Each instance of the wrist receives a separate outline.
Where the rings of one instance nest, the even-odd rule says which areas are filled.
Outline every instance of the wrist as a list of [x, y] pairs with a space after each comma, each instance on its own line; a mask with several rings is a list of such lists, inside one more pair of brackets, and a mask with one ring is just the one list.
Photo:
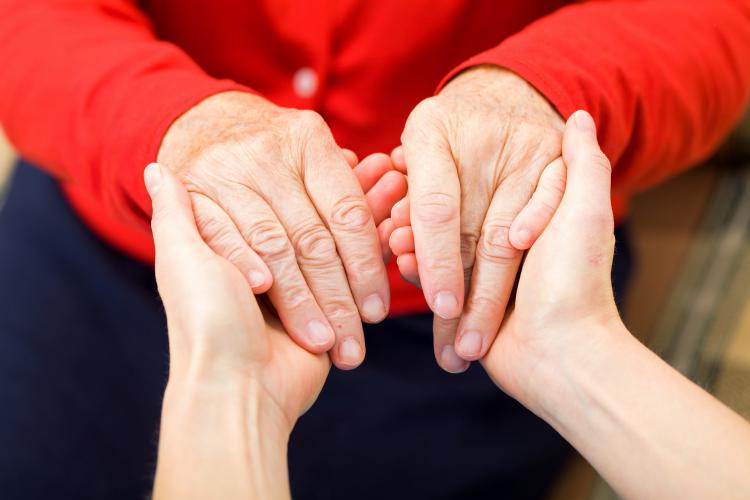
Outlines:
[[609, 359], [637, 341], [626, 328], [618, 316], [584, 320], [546, 331], [544, 335], [557, 340], [553, 342], [547, 342], [544, 350], [536, 353], [534, 361], [527, 364], [534, 369], [518, 382], [521, 388], [519, 400], [532, 411], [551, 424], [561, 412], [569, 410], [571, 406], [580, 405], [586, 394], [603, 374], [610, 369]]
[[245, 384], [238, 380], [221, 381], [214, 378], [174, 377], [170, 375], [163, 406], [155, 496], [166, 498], [205, 498], [216, 496], [217, 485], [221, 486], [221, 497], [242, 498], [288, 498], [287, 465], [287, 446], [291, 428], [281, 411], [259, 382], [249, 379]]
[[[504, 67], [492, 64], [481, 64], [467, 68], [462, 71], [445, 84], [438, 95], [448, 98], [455, 96], [472, 96], [476, 98], [486, 98], [493, 95], [498, 105], [515, 108], [519, 111], [525, 110], [524, 118], [528, 119], [532, 116], [538, 117], [562, 133], [565, 123], [562, 116], [546, 97], [525, 79], [511, 70]], [[534, 111], [534, 115], [530, 115], [529, 110]]]

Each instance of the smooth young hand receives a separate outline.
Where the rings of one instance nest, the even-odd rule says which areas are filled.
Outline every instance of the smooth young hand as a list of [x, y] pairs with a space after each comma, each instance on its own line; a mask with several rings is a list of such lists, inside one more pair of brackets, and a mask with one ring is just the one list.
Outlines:
[[196, 226], [189, 196], [185, 188], [169, 169], [152, 164], [145, 171], [145, 181], [153, 203], [152, 227], [156, 251], [156, 277], [167, 316], [170, 352], [170, 374], [164, 402], [155, 493], [156, 498], [287, 498], [286, 445], [289, 434], [298, 417], [313, 403], [322, 387], [330, 367], [328, 355], [310, 353], [296, 344], [268, 314], [264, 316], [245, 278], [235, 265], [215, 253], [203, 240]]
[[502, 389], [532, 408], [539, 404], [538, 398], [551, 392], [543, 386], [556, 378], [548, 370], [567, 353], [588, 348], [598, 340], [585, 334], [596, 329], [615, 330], [622, 325], [614, 300], [611, 282], [611, 270], [614, 247], [614, 222], [610, 199], [611, 165], [597, 143], [594, 122], [588, 113], [579, 110], [568, 120], [563, 137], [562, 157], [567, 173], [562, 199], [548, 226], [527, 253], [521, 272], [514, 306], [482, 364], [494, 380]]

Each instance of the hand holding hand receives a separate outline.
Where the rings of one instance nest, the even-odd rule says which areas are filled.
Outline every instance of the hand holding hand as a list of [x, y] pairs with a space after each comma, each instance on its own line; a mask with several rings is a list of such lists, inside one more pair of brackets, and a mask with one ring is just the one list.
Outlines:
[[[266, 291], [290, 336], [300, 345], [312, 352], [331, 351], [331, 359], [340, 368], [352, 368], [360, 364], [364, 356], [364, 341], [361, 321], [376, 322], [386, 317], [390, 300], [388, 283], [375, 224], [365, 196], [347, 160], [352, 161], [351, 155], [337, 146], [325, 122], [315, 112], [281, 108], [258, 96], [240, 92], [227, 92], [207, 98], [178, 119], [167, 132], [159, 152], [159, 161], [173, 170], [188, 189], [200, 233], [214, 251], [235, 265], [256, 293]], [[391, 188], [404, 191], [404, 179], [390, 176]], [[377, 190], [376, 181], [369, 186]]]
[[607, 332], [612, 336], [624, 331], [614, 300], [611, 282], [611, 270], [614, 247], [614, 225], [610, 197], [611, 165], [597, 143], [594, 122], [588, 113], [580, 111], [572, 115], [565, 128], [562, 150], [564, 164], [567, 168], [567, 179], [563, 197], [548, 226], [528, 252], [522, 267], [514, 307], [482, 364], [496, 383], [505, 391], [532, 409], [537, 411], [546, 399], [555, 397], [556, 366], [570, 359], [581, 359], [574, 352], [591, 352], [591, 346], [602, 340], [591, 336], [590, 332]]
[[[435, 313], [434, 348], [437, 361], [446, 371], [459, 372], [468, 368], [468, 361], [482, 358], [490, 347], [501, 324], [523, 253], [544, 228], [552, 214], [551, 207], [560, 196], [563, 173], [559, 163], [552, 162], [559, 157], [563, 121], [551, 105], [522, 78], [499, 67], [481, 66], [460, 74], [437, 95], [420, 103], [409, 118], [402, 136], [403, 151], [394, 151], [394, 162], [405, 164], [409, 180], [409, 198], [394, 207], [393, 222], [397, 227], [390, 240], [403, 275], [414, 280], [417, 269], [427, 302]], [[513, 232], [510, 225], [517, 219]]]
[[296, 345], [278, 324], [265, 318], [243, 274], [227, 260], [215, 254], [202, 239], [194, 222], [190, 199], [184, 187], [168, 169], [152, 164], [145, 171], [146, 184], [153, 201], [152, 229], [156, 248], [156, 277], [167, 315], [170, 351], [170, 378], [165, 395], [155, 496], [159, 498], [274, 498], [287, 496], [285, 451], [288, 436], [298, 417], [314, 402], [322, 387], [330, 367], [328, 355], [311, 353]]

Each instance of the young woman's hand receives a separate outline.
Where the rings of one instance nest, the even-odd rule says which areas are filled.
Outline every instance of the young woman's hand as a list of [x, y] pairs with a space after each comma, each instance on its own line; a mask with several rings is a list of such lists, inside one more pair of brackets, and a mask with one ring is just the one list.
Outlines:
[[672, 368], [630, 334], [619, 318], [612, 293], [611, 271], [614, 243], [610, 191], [611, 166], [597, 144], [593, 119], [580, 110], [567, 121], [562, 150], [568, 178], [563, 197], [550, 223], [528, 252], [521, 273], [514, 307], [482, 364], [498, 386], [552, 425], [568, 441], [599, 471], [621, 497], [664, 499], [746, 498], [750, 488], [750, 424]]
[[156, 277], [167, 315], [170, 351], [170, 375], [165, 395], [155, 496], [159, 498], [276, 498], [288, 496], [286, 464], [286, 444], [291, 429], [299, 416], [313, 403], [322, 387], [330, 367], [328, 355], [311, 353], [298, 346], [268, 314], [264, 314], [245, 278], [235, 265], [214, 253], [202, 239], [195, 224], [190, 199], [185, 188], [169, 169], [152, 164], [145, 171], [145, 181], [153, 202], [152, 226], [156, 250]]
[[571, 354], [577, 350], [588, 352], [600, 339], [591, 336], [589, 332], [624, 330], [614, 301], [611, 280], [611, 269], [614, 247], [614, 223], [610, 198], [611, 165], [598, 145], [594, 122], [588, 113], [579, 110], [568, 120], [563, 137], [562, 158], [548, 168], [568, 170], [560, 189], [564, 194], [548, 226], [528, 252], [523, 264], [513, 309], [482, 363], [490, 375], [501, 388], [533, 409], [553, 390], [556, 366], [572, 358]]

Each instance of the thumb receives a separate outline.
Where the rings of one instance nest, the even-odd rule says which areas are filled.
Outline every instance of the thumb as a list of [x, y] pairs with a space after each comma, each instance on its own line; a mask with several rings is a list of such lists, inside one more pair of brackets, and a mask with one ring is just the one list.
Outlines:
[[579, 233], [584, 232], [591, 236], [611, 239], [614, 226], [611, 204], [611, 179], [612, 169], [609, 160], [599, 147], [593, 118], [586, 112], [581, 110], [574, 113], [567, 121], [563, 138], [562, 153], [567, 169], [567, 184], [560, 207], [560, 211]]
[[195, 223], [192, 207], [187, 191], [183, 185], [170, 170], [156, 163], [148, 164], [144, 172], [144, 182], [152, 202], [152, 216], [151, 225], [157, 256], [165, 254], [173, 254], [177, 249], [204, 245]]
[[152, 201], [152, 217], [151, 224], [155, 250], [155, 272], [159, 290], [166, 304], [174, 296], [178, 296], [180, 290], [184, 291], [186, 285], [191, 285], [185, 275], [185, 270], [194, 269], [196, 262], [201, 262], [202, 258], [212, 253], [200, 236], [195, 222], [190, 199], [184, 186], [169, 169], [153, 162], [144, 169], [144, 183]]

